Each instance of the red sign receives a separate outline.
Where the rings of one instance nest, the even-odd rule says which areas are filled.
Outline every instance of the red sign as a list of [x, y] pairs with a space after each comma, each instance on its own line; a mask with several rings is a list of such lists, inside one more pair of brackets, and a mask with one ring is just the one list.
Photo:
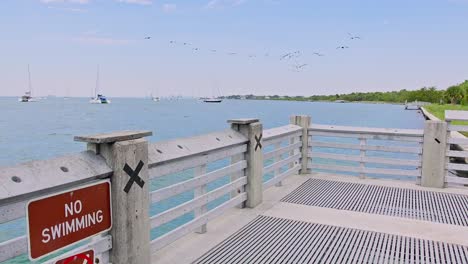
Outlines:
[[83, 252], [66, 258], [55, 262], [55, 264], [93, 264], [94, 262], [94, 251], [92, 250], [88, 250], [90, 251]]
[[111, 228], [111, 206], [110, 185], [110, 181], [100, 181], [100, 182], [84, 186], [57, 194], [37, 199], [29, 202], [27, 206], [29, 257], [33, 260], [40, 258], [62, 248], [73, 244], [97, 234], [107, 231]]

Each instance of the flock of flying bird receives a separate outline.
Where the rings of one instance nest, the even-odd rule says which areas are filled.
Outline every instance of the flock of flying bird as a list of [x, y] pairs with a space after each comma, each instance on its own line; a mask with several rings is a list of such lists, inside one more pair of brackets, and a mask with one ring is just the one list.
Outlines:
[[[302, 51], [292, 51], [294, 52], [289, 52], [278, 57], [280, 61], [286, 61], [290, 62], [293, 61], [293, 64], [291, 64], [291, 70], [297, 72], [304, 70], [308, 65], [307, 63], [299, 63], [298, 59], [302, 56]], [[194, 47], [191, 43], [187, 42], [181, 42], [172, 40], [168, 43], [172, 45], [176, 45], [185, 46], [191, 48], [194, 53], [202, 50], [198, 47]], [[206, 51], [213, 53], [223, 53], [230, 56], [243, 55], [236, 52], [222, 52], [216, 49], [210, 49]], [[351, 40], [361, 40], [363, 39], [359, 36], [348, 33], [348, 38]], [[342, 45], [335, 48], [338, 50], [342, 50], [349, 49], [349, 46]], [[326, 56], [324, 53], [314, 52], [313, 55], [320, 57]], [[247, 54], [247, 57], [253, 59], [258, 56], [255, 54]], [[263, 57], [270, 57], [270, 53], [265, 53]], [[150, 40], [152, 37], [148, 36], [143, 39]]]

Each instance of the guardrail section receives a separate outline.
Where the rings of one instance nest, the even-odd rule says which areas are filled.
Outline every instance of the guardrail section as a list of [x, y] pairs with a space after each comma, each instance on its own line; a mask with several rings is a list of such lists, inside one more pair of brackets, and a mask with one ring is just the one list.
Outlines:
[[309, 143], [310, 150], [308, 156], [311, 159], [308, 164], [308, 168], [314, 170], [328, 171], [335, 173], [358, 175], [362, 178], [369, 177], [384, 177], [421, 179], [421, 168], [423, 136], [423, 130], [371, 128], [357, 127], [322, 125], [313, 124], [309, 129], [309, 134], [310, 138]]
[[302, 145], [302, 127], [295, 125], [288, 125], [280, 127], [264, 130], [263, 134], [264, 156], [264, 184], [263, 188], [266, 189], [274, 185], [281, 186], [281, 181], [290, 175], [297, 174], [301, 167], [301, 152], [300, 152]]
[[[86, 151], [79, 153], [60, 157], [48, 160], [28, 162], [14, 166], [0, 168], [0, 230], [10, 230], [0, 237], [0, 262], [10, 260], [16, 263], [15, 261], [29, 261], [26, 255], [28, 252], [28, 240], [25, 224], [26, 205], [29, 200], [42, 196], [52, 194], [87, 183], [91, 183], [97, 179], [105, 178], [112, 175], [112, 171], [107, 165], [104, 159], [90, 152]], [[82, 243], [78, 248], [53, 259], [50, 259], [44, 263], [54, 263], [59, 259], [84, 249], [94, 248], [96, 256], [102, 261], [108, 260], [108, 251], [112, 248], [111, 235], [105, 234]], [[60, 255], [59, 253], [53, 256]]]
[[[468, 111], [455, 111], [447, 110], [445, 113], [445, 119], [447, 123], [447, 127], [448, 131], [447, 136], [446, 161], [446, 175], [445, 180], [447, 185], [467, 187], [468, 185], [468, 164], [466, 164], [468, 157], [468, 151], [466, 151], [468, 144], [468, 138], [462, 136], [456, 137], [454, 132], [468, 132], [468, 124], [464, 124], [464, 122], [468, 122]], [[458, 145], [457, 148], [452, 145]]]
[[243, 203], [247, 198], [244, 188], [247, 183], [245, 172], [247, 165], [244, 154], [247, 150], [247, 138], [233, 129], [189, 138], [156, 143], [149, 145], [149, 173], [153, 190], [150, 194], [152, 216], [150, 218], [152, 233], [151, 247], [153, 252], [167, 245], [181, 237], [193, 231], [201, 233], [206, 232], [206, 224], [214, 218], [220, 215], [228, 209]]

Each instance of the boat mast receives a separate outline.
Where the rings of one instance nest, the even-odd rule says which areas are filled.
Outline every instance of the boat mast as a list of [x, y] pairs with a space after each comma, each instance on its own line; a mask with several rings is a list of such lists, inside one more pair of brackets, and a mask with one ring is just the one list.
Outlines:
[[32, 90], [31, 77], [30, 70], [30, 66], [28, 63], [28, 87], [29, 91], [28, 89], [29, 96], [33, 97], [32, 96]]
[[99, 64], [97, 67], [97, 75], [95, 88], [94, 93], [94, 97], [96, 98], [98, 93], [99, 83]]

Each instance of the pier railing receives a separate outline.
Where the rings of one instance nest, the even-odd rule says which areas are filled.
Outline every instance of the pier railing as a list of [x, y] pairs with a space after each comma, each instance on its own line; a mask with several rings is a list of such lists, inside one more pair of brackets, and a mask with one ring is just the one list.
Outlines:
[[[264, 189], [281, 186], [282, 181], [291, 175], [322, 171], [351, 174], [363, 177], [391, 176], [395, 178], [409, 178], [424, 186], [441, 188], [452, 182], [466, 184], [466, 180], [448, 174], [452, 170], [468, 170], [468, 165], [453, 162], [449, 157], [468, 157], [465, 151], [455, 152], [449, 149], [450, 144], [468, 143], [468, 140], [454, 139], [446, 135], [449, 130], [468, 131], [468, 126], [459, 127], [443, 122], [426, 121], [424, 130], [390, 129], [335, 126], [313, 124], [309, 116], [292, 116], [290, 125], [264, 130], [258, 119], [238, 119], [229, 121], [231, 127], [227, 130], [183, 139], [177, 139], [149, 144], [144, 138], [152, 133], [147, 131], [125, 132], [79, 137], [75, 140], [86, 142], [88, 151], [44, 161], [34, 161], [14, 166], [0, 168], [0, 228], [12, 223], [21, 225], [26, 215], [26, 205], [32, 199], [55, 194], [74, 188], [108, 179], [111, 183], [112, 227], [108, 232], [100, 233], [73, 247], [55, 254], [47, 263], [54, 263], [59, 259], [93, 248], [98, 263], [150, 263], [151, 253], [192, 232], [202, 233], [209, 232], [209, 222], [234, 207], [253, 208], [262, 202]], [[28, 253], [28, 234], [17, 237], [8, 237], [6, 241], [0, 242], [0, 262]]]
[[375, 176], [388, 175], [398, 177], [409, 177], [419, 182], [421, 176], [422, 158], [423, 130], [401, 129], [367, 128], [324, 125], [319, 125], [313, 124], [309, 129], [310, 142], [309, 145], [310, 149], [308, 156], [311, 160], [308, 167], [310, 169], [324, 170], [347, 174], [352, 173], [358, 174], [362, 178], [370, 176]]
[[[468, 132], [468, 125], [453, 124], [456, 122], [468, 122], [468, 111], [445, 111], [445, 119], [447, 123], [446, 136], [447, 140], [446, 149], [446, 166], [445, 171], [446, 181], [448, 185], [468, 186], [468, 166], [467, 162], [468, 156], [468, 151], [466, 151], [466, 146], [468, 146], [468, 138], [461, 136], [457, 137], [454, 131], [459, 132]], [[457, 174], [462, 174], [466, 177], [458, 177]], [[455, 145], [459, 148], [451, 147]]]

